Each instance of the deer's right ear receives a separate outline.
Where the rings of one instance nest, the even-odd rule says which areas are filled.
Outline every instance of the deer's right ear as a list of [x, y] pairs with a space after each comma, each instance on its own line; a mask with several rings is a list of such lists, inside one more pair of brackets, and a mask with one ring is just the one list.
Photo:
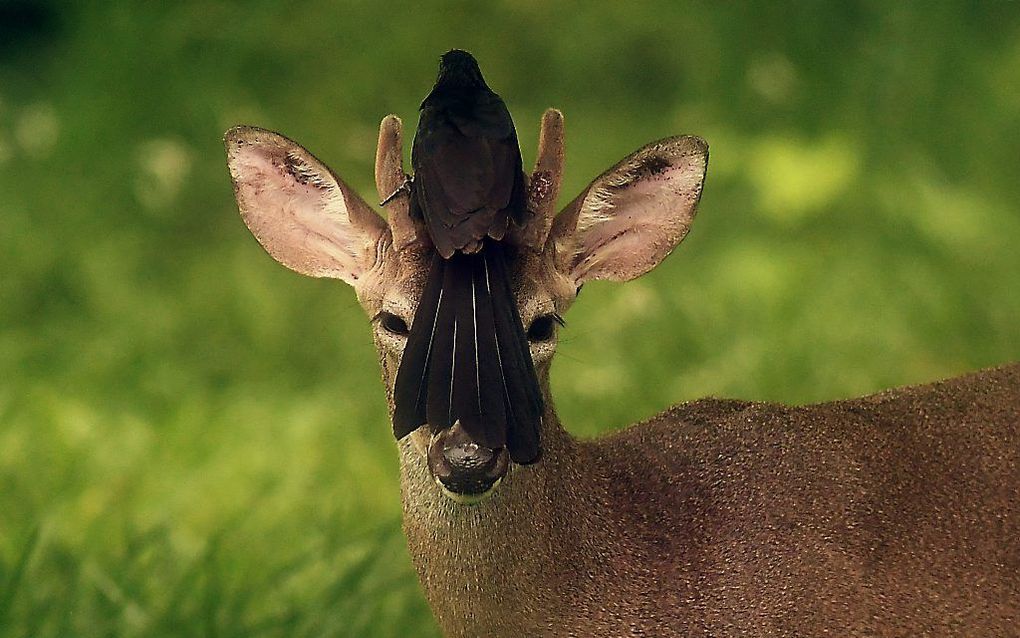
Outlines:
[[547, 245], [554, 250], [558, 269], [578, 286], [589, 280], [627, 281], [648, 272], [662, 261], [682, 240], [691, 226], [701, 193], [708, 160], [708, 147], [703, 139], [692, 136], [681, 136], [666, 139], [646, 145], [600, 176], [555, 218]]
[[380, 241], [388, 231], [386, 223], [361, 198], [309, 152], [294, 142], [276, 133], [258, 128], [241, 126], [229, 130], [224, 138], [229, 167], [240, 212], [248, 228], [267, 252], [280, 263], [297, 272], [308, 276], [336, 278], [356, 286], [361, 276], [378, 262]]

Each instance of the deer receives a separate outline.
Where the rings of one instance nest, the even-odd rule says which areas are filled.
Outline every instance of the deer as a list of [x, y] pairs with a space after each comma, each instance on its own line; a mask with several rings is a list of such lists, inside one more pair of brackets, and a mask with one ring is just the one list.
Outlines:
[[[589, 280], [628, 281], [652, 270], [686, 237], [695, 216], [707, 170], [708, 146], [699, 136], [670, 137], [645, 145], [599, 176], [556, 215], [564, 164], [564, 119], [551, 108], [542, 117], [536, 161], [527, 181], [530, 222], [512, 230], [514, 293], [544, 397], [539, 461], [519, 466], [501, 453], [422, 427], [397, 442], [404, 530], [412, 561], [436, 621], [446, 636], [1020, 636], [1020, 363], [1007, 364], [928, 384], [892, 389], [869, 396], [805, 406], [712, 398], [683, 403], [615, 433], [589, 440], [572, 437], [557, 416], [548, 380], [563, 315]], [[352, 286], [370, 321], [392, 416], [394, 380], [432, 251], [420, 221], [409, 217], [406, 197], [390, 197], [383, 216], [310, 152], [278, 133], [240, 125], [224, 135], [228, 164], [240, 213], [254, 237], [277, 262], [303, 275], [338, 279]], [[390, 114], [380, 124], [374, 179], [381, 201], [405, 183], [401, 119]]]

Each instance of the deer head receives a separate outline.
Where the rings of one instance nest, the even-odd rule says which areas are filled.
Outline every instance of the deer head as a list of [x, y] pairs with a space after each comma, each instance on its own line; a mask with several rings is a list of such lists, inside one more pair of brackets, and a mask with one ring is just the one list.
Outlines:
[[[627, 281], [647, 272], [661, 262], [688, 233], [701, 192], [708, 158], [707, 143], [693, 135], [667, 138], [644, 146], [595, 179], [558, 215], [553, 215], [563, 171], [563, 117], [551, 108], [543, 116], [537, 160], [529, 181], [529, 208], [534, 214], [527, 226], [513, 229], [511, 240], [518, 250], [512, 266], [516, 301], [531, 344], [531, 353], [550, 412], [544, 420], [543, 441], [554, 442], [564, 435], [553, 413], [548, 381], [549, 366], [557, 344], [557, 318], [568, 309], [584, 282], [595, 280]], [[340, 279], [352, 286], [372, 325], [392, 415], [393, 386], [408, 330], [422, 287], [432, 248], [423, 227], [409, 216], [407, 197], [394, 197], [386, 205], [387, 221], [326, 166], [305, 149], [277, 133], [250, 127], [234, 127], [225, 136], [228, 162], [240, 211], [250, 231], [273, 258], [299, 274]], [[391, 114], [381, 122], [375, 176], [379, 199], [385, 199], [404, 182], [400, 120]], [[424, 426], [401, 441], [403, 463], [422, 469], [435, 441]], [[500, 478], [508, 471], [505, 463], [499, 468]]]

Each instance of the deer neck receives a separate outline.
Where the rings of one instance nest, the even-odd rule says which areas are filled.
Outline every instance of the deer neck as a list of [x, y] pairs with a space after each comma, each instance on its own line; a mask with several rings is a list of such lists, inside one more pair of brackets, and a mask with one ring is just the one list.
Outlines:
[[401, 445], [401, 470], [404, 525], [410, 553], [433, 611], [447, 635], [503, 635], [519, 628], [539, 626], [549, 618], [531, 617], [539, 610], [548, 610], [564, 602], [564, 592], [578, 590], [573, 580], [585, 573], [579, 548], [583, 539], [593, 538], [583, 530], [590, 519], [580, 515], [584, 480], [580, 446], [562, 427], [547, 396], [547, 410], [543, 420], [542, 457], [535, 465], [513, 466], [491, 497], [476, 505], [461, 505], [443, 495], [434, 482], [425, 461], [406, 439]]

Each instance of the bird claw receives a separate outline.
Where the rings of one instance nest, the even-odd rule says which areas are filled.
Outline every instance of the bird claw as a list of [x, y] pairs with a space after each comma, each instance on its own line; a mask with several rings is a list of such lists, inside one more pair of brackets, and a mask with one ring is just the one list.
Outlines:
[[411, 177], [405, 174], [403, 182], [393, 192], [380, 202], [379, 206], [384, 207], [402, 193], [410, 194], [412, 181]]

